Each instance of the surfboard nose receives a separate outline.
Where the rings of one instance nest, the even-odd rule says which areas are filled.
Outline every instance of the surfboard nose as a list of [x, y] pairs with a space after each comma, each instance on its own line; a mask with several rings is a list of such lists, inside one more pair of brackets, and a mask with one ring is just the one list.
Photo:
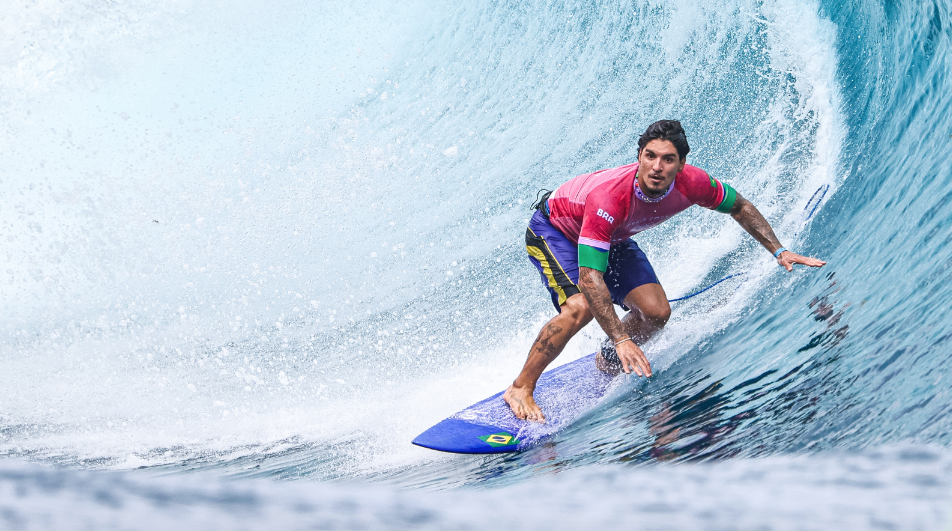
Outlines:
[[445, 452], [472, 454], [486, 454], [512, 452], [520, 449], [520, 441], [515, 435], [500, 427], [477, 423], [455, 418], [448, 418], [430, 428], [415, 438], [412, 443], [422, 447]]

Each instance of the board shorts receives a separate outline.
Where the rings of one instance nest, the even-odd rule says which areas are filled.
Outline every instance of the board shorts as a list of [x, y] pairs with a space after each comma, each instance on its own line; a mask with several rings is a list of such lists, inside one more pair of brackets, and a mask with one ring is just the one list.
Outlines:
[[[578, 286], [579, 271], [578, 260], [578, 246], [552, 225], [541, 211], [536, 211], [530, 220], [529, 226], [526, 232], [526, 246], [530, 260], [540, 272], [543, 283], [549, 291], [554, 306], [560, 313], [562, 304], [570, 297], [581, 292]], [[660, 284], [648, 259], [634, 240], [627, 239], [623, 242], [611, 245], [607, 269], [604, 275], [604, 279], [614, 303], [628, 310], [623, 301], [630, 291], [645, 284], [654, 283]]]

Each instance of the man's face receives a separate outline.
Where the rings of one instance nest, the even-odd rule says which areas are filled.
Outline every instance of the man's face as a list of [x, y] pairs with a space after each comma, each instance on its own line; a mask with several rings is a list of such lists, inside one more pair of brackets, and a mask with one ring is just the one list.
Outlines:
[[639, 160], [638, 180], [641, 191], [650, 197], [660, 197], [668, 188], [685, 165], [685, 160], [680, 158], [674, 144], [667, 140], [654, 139], [647, 143], [640, 153]]

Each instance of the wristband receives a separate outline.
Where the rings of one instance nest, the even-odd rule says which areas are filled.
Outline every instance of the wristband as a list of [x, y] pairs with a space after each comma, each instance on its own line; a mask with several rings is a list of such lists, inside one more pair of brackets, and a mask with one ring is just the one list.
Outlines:
[[787, 249], [783, 247], [781, 247], [776, 251], [774, 252], [774, 256], [775, 258], [779, 258], [779, 257], [783, 252], [787, 251]]
[[617, 348], [620, 344], [625, 342], [627, 341], [631, 341], [633, 340], [629, 337], [613, 344]]

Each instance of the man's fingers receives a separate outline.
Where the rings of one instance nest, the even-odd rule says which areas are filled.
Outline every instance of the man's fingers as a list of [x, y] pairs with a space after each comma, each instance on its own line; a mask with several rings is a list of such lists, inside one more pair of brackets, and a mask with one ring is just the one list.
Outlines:
[[632, 371], [639, 377], [643, 376], [642, 370], [641, 369], [637, 363], [633, 362], [631, 364]]
[[[633, 371], [637, 376], [642, 377], [646, 375], [651, 376], [650, 370], [650, 366], [647, 362], [647, 360], [643, 358], [635, 358], [631, 360], [626, 359], [623, 364], [623, 368], [628, 375]], [[630, 365], [631, 370], [628, 369]]]
[[791, 263], [798, 263], [814, 267], [819, 267], [825, 264], [827, 262], [814, 258], [810, 257], [806, 257], [794, 254], [794, 255], [790, 260]]
[[619, 359], [621, 362], [623, 371], [627, 374], [630, 374], [632, 369], [636, 369], [635, 365], [627, 355], [619, 355]]
[[650, 364], [642, 351], [635, 345], [635, 353], [629, 352], [619, 353], [619, 358], [622, 364], [622, 368], [626, 374], [631, 374], [632, 370], [638, 377], [652, 376]]
[[640, 359], [640, 364], [643, 371], [646, 375], [650, 377], [651, 376], [650, 365], [647, 361], [646, 359], [642, 359], [641, 361]]
[[781, 265], [789, 272], [793, 270], [793, 265], [796, 264], [806, 265], [812, 267], [822, 267], [827, 262], [810, 257], [805, 257], [788, 251], [783, 253], [778, 259], [779, 264]]

